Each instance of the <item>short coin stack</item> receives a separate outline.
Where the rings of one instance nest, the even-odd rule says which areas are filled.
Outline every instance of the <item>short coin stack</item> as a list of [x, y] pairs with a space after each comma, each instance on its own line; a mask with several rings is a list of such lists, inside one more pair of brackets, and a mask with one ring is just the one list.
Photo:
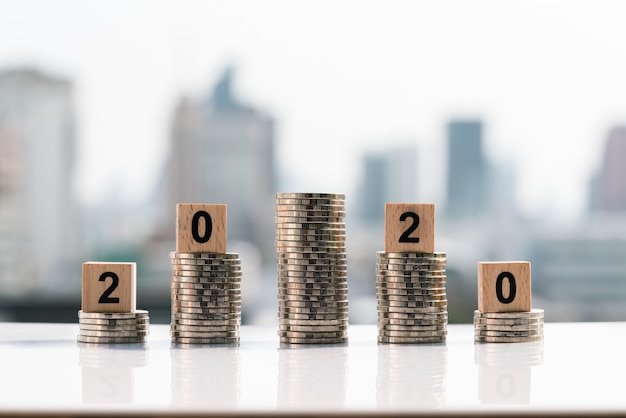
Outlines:
[[177, 344], [226, 344], [239, 343], [239, 331], [241, 320], [241, 265], [238, 253], [207, 253], [173, 252], [170, 255], [172, 266], [171, 293], [171, 342]]
[[347, 268], [345, 242], [345, 194], [309, 193], [283, 193], [276, 196], [276, 241], [278, 264], [279, 337], [281, 343], [292, 344], [331, 344], [347, 342], [348, 314], [347, 287]]
[[543, 340], [544, 313], [543, 309], [533, 309], [526, 312], [498, 312], [488, 313], [475, 310], [474, 315], [475, 341], [479, 342], [502, 343], [530, 342]]
[[149, 320], [148, 311], [144, 310], [135, 310], [134, 312], [124, 313], [85, 312], [78, 310], [79, 324], [79, 328], [78, 343], [108, 344], [145, 343], [149, 331]]
[[378, 305], [378, 341], [382, 343], [434, 343], [444, 341], [447, 335], [447, 319], [448, 321], [446, 286], [446, 254], [440, 252], [434, 253], [382, 252], [377, 253], [376, 285]]

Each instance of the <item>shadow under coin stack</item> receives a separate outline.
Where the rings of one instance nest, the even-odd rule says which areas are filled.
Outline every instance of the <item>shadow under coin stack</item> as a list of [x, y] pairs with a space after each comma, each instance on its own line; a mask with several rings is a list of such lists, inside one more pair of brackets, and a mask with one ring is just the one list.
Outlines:
[[543, 340], [544, 309], [531, 309], [530, 311], [524, 312], [494, 312], [490, 313], [477, 310], [474, 311], [475, 342], [504, 343], [532, 342]]
[[136, 310], [132, 312], [120, 313], [106, 312], [85, 312], [78, 310], [79, 324], [79, 328], [78, 343], [112, 344], [145, 343], [149, 332], [149, 316], [147, 310]]
[[240, 343], [239, 332], [241, 320], [241, 265], [238, 253], [206, 253], [172, 252], [170, 255], [172, 266], [171, 295], [171, 342], [177, 344], [229, 344]]
[[334, 344], [347, 342], [348, 314], [347, 287], [347, 268], [345, 244], [345, 194], [308, 193], [283, 193], [276, 196], [276, 236], [278, 280], [279, 324], [278, 334], [282, 344]]
[[384, 252], [377, 252], [376, 286], [378, 305], [378, 341], [382, 343], [435, 343], [445, 341], [447, 334], [447, 323], [448, 319], [446, 285], [446, 253], [432, 253]]

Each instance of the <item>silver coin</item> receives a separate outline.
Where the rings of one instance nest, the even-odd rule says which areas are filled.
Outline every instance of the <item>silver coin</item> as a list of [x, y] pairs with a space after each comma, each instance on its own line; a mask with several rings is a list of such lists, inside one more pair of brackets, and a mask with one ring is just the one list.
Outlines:
[[205, 283], [183, 282], [171, 282], [171, 288], [180, 291], [193, 292], [198, 291], [202, 292], [207, 291], [237, 291], [241, 289], [240, 281], [236, 281], [232, 281], [227, 283], [215, 283], [209, 282]]
[[222, 285], [234, 284], [239, 285], [241, 282], [241, 275], [238, 276], [230, 275], [228, 277], [210, 276], [205, 275], [201, 276], [197, 276], [175, 275], [171, 275], [171, 282], [182, 283], [207, 284]]
[[432, 301], [428, 302], [420, 301], [419, 302], [413, 301], [392, 301], [381, 299], [379, 299], [377, 305], [380, 308], [446, 308], [448, 305], [447, 300], [441, 301]]
[[289, 293], [293, 290], [293, 294], [322, 294], [327, 293], [331, 294], [340, 293], [344, 294], [348, 292], [347, 282], [337, 281], [329, 283], [308, 283], [286, 282], [278, 281], [277, 287], [279, 291]]
[[420, 312], [388, 312], [378, 311], [378, 318], [401, 319], [414, 319], [423, 320], [425, 319], [432, 320], [436, 318], [447, 318], [448, 316], [447, 311], [443, 311], [427, 312], [428, 313]]
[[279, 315], [296, 314], [319, 315], [335, 315], [329, 319], [338, 319], [343, 316], [340, 315], [348, 313], [348, 307], [308, 307], [302, 306], [298, 307], [290, 306], [286, 306], [282, 304], [279, 304]]
[[427, 330], [423, 330], [419, 329], [408, 331], [395, 331], [384, 328], [379, 330], [379, 336], [394, 337], [404, 338], [425, 337], [439, 337], [447, 335], [447, 329]]
[[301, 325], [283, 324], [279, 324], [279, 331], [300, 332], [309, 333], [332, 332], [345, 332], [349, 326], [345, 325]]
[[125, 326], [144, 325], [149, 324], [149, 317], [138, 318], [124, 319], [98, 319], [86, 318], [82, 317], [84, 318], [79, 318], [79, 324], [88, 325], [113, 326]]
[[183, 332], [234, 332], [239, 330], [240, 326], [239, 324], [233, 325], [211, 325], [211, 326], [195, 324], [187, 325], [172, 322], [170, 325], [172, 331]]
[[422, 337], [396, 337], [382, 336], [378, 335], [378, 343], [404, 344], [411, 344], [434, 343], [439, 343], [445, 341], [446, 336]]
[[521, 337], [530, 336], [543, 335], [543, 328], [538, 329], [522, 331], [503, 331], [489, 330], [475, 329], [475, 335], [489, 337]]
[[279, 300], [279, 306], [286, 308], [344, 308], [348, 306], [348, 302], [347, 298], [337, 300], [327, 300], [315, 302], [307, 301], [295, 301]]
[[230, 309], [241, 308], [241, 300], [230, 300], [223, 302], [199, 301], [175, 300], [171, 300], [172, 306], [183, 308], [197, 308], [208, 309], [217, 308], [221, 309], [223, 308]]
[[530, 342], [541, 341], [543, 338], [543, 334], [538, 336], [516, 337], [498, 337], [476, 336], [474, 337], [475, 342], [496, 343], [517, 343]]
[[383, 318], [379, 318], [378, 321], [379, 326], [435, 326], [440, 327], [444, 324], [447, 324], [447, 317], [443, 318], [437, 319], [403, 319]]
[[337, 222], [307, 223], [308, 222], [301, 223], [276, 222], [276, 229], [284, 229], [302, 231], [303, 233], [311, 231], [313, 232], [329, 230], [336, 231], [346, 231], [346, 226], [344, 222]]
[[439, 282], [425, 282], [421, 281], [417, 282], [408, 282], [404, 281], [400, 282], [384, 282], [376, 281], [376, 287], [378, 290], [385, 291], [396, 289], [417, 290], [431, 292], [436, 291], [445, 290], [445, 283]]
[[313, 209], [306, 208], [305, 206], [299, 206], [293, 209], [280, 209], [276, 208], [275, 213], [277, 217], [307, 217], [311, 216], [318, 217], [324, 217], [328, 216], [333, 217], [344, 217], [346, 214], [345, 207], [344, 205], [338, 206], [336, 209], [331, 207], [323, 208], [321, 207]]
[[201, 321], [234, 321], [232, 320], [241, 321], [241, 312], [229, 312], [223, 313], [207, 312], [201, 313], [185, 312], [181, 311], [173, 310], [171, 314], [172, 321], [186, 320]]
[[335, 310], [333, 310], [329, 313], [315, 312], [298, 312], [284, 311], [279, 308], [278, 315], [279, 321], [284, 320], [290, 320], [323, 321], [330, 320], [334, 321], [343, 320], [347, 320], [347, 311], [342, 313]]
[[392, 301], [417, 302], [426, 302], [443, 301], [447, 300], [447, 295], [430, 295], [424, 296], [408, 295], [380, 294], [376, 297], [381, 300]]
[[170, 252], [170, 258], [177, 259], [177, 258], [188, 259], [234, 259], [239, 258], [239, 253], [215, 253], [197, 252], [199, 253], [191, 252]]
[[79, 323], [79, 330], [102, 331], [121, 331], [125, 332], [134, 331], [145, 331], [149, 330], [149, 325], [148, 323], [140, 325], [139, 324], [131, 325], [108, 325], [87, 324]]
[[346, 300], [346, 295], [327, 295], [319, 296], [315, 295], [311, 296], [291, 295], [279, 294], [278, 299], [279, 302], [306, 302], [321, 303], [332, 302], [342, 300]]
[[347, 271], [347, 265], [278, 265], [277, 268], [279, 271], [288, 272], [315, 271], [328, 272], [340, 272]]
[[205, 297], [209, 297], [213, 296], [216, 297], [241, 296], [241, 288], [229, 289], [204, 289], [200, 288], [196, 289], [191, 289], [171, 287], [171, 294], [177, 296], [191, 297], [196, 296]]
[[276, 245], [277, 249], [277, 253], [280, 257], [281, 254], [297, 254], [303, 256], [316, 254], [338, 255], [342, 255], [346, 254], [345, 250], [340, 247], [323, 247], [317, 246], [299, 247], [283, 247]]
[[392, 331], [408, 332], [421, 331], [441, 331], [442, 329], [446, 329], [446, 324], [428, 325], [400, 325], [384, 324], [379, 323], [378, 326], [379, 330]]
[[278, 330], [277, 333], [279, 337], [295, 338], [299, 338], [303, 339], [308, 338], [320, 338], [318, 339], [327, 338], [343, 338], [347, 337], [347, 330], [342, 330], [326, 332], [306, 332], [286, 331]]
[[241, 319], [230, 319], [212, 320], [190, 319], [182, 319], [175, 317], [171, 317], [171, 325], [173, 324], [177, 326], [204, 326], [211, 327], [216, 326], [237, 327], [241, 325]]
[[399, 265], [397, 264], [411, 265], [429, 267], [428, 266], [445, 268], [447, 262], [447, 258], [443, 257], [433, 257], [429, 258], [425, 257], [415, 258], [390, 258], [382, 256], [377, 256], [376, 261], [376, 265]]
[[309, 236], [332, 236], [336, 235], [345, 236], [346, 234], [346, 228], [317, 228], [313, 229], [293, 228], [288, 228], [281, 225], [276, 226], [276, 235], [286, 235]]
[[543, 318], [523, 319], [494, 319], [478, 318], [474, 318], [474, 324], [482, 326], [500, 326], [504, 327], [509, 326], [535, 326], [540, 324], [542, 325], [544, 321]]
[[445, 258], [447, 253], [443, 252], [425, 253], [407, 252], [389, 252], [379, 251], [376, 256], [384, 259], [389, 258]]
[[206, 345], [213, 345], [218, 344], [220, 345], [225, 344], [239, 344], [240, 340], [239, 336], [233, 337], [226, 337], [206, 338], [184, 337], [176, 337], [172, 336], [171, 339], [172, 343], [176, 344], [189, 345], [201, 344]]
[[146, 337], [94, 337], [82, 335], [78, 335], [77, 339], [79, 343], [98, 344], [129, 344], [142, 343], [146, 341]]
[[314, 263], [318, 262], [323, 263], [331, 263], [336, 261], [345, 262], [347, 259], [347, 254], [343, 253], [308, 253], [286, 252], [281, 252], [277, 254], [277, 262], [290, 264], [294, 262], [298, 262], [303, 263], [307, 262]]
[[223, 307], [230, 306], [234, 303], [236, 304], [241, 302], [241, 296], [225, 296], [221, 297], [213, 296], [178, 296], [174, 295], [171, 297], [171, 301], [178, 304], [178, 303], [183, 304], [180, 306], [185, 306], [185, 304], [195, 304], [194, 307], [199, 306], [216, 306]]
[[444, 280], [447, 278], [447, 274], [444, 272], [436, 273], [428, 271], [424, 272], [418, 271], [408, 271], [388, 270], [383, 271], [376, 271], [376, 277], [381, 280], [384, 280], [398, 278], [420, 278], [426, 280]]
[[544, 317], [544, 309], [532, 309], [531, 311], [525, 312], [497, 312], [493, 313], [481, 312], [477, 310], [474, 311], [474, 318], [502, 319], [523, 319]]
[[241, 272], [241, 266], [232, 266], [232, 267], [220, 265], [171, 265], [171, 271], [176, 275], [196, 275], [201, 276], [206, 273], [213, 273], [228, 274], [232, 272]]
[[79, 319], [83, 318], [96, 319], [131, 319], [148, 317], [148, 310], [136, 310], [133, 312], [85, 312], [79, 309], [78, 314]]
[[295, 198], [279, 197], [275, 197], [276, 204], [331, 204], [338, 204], [345, 205], [345, 199], [341, 198], [315, 197], [303, 197]]
[[292, 243], [295, 245], [312, 245], [322, 243], [341, 243], [345, 246], [346, 236], [336, 235], [333, 236], [329, 235], [292, 235], [276, 234], [276, 242], [283, 243]]
[[514, 325], [492, 325], [478, 324], [474, 324], [476, 330], [487, 331], [527, 331], [543, 329], [543, 323], [539, 324]]
[[304, 252], [308, 249], [319, 249], [334, 250], [338, 252], [345, 252], [345, 240], [324, 240], [302, 241], [275, 240], [275, 245], [278, 251], [300, 251]]
[[221, 291], [221, 293], [217, 293], [214, 291], [207, 291], [203, 294], [185, 294], [180, 292], [173, 289], [171, 293], [171, 298], [175, 300], [200, 301], [226, 302], [233, 301], [241, 301], [241, 294], [240, 290], [231, 292]]
[[303, 320], [291, 319], [279, 319], [279, 325], [306, 326], [348, 326], [348, 320], [346, 319], [320, 320], [310, 319]]
[[345, 200], [345, 194], [331, 193], [276, 193], [276, 199], [306, 199], [317, 198], [330, 199]]
[[[217, 307], [202, 307], [204, 308], [184, 307], [178, 306], [172, 305], [172, 314], [176, 313], [197, 314], [209, 315], [214, 314], [241, 314], [241, 306], [225, 307], [227, 308]], [[213, 319], [208, 317], [205, 319]]]
[[235, 331], [207, 332], [209, 331], [201, 332], [197, 332], [177, 331], [171, 330], [170, 333], [171, 337], [176, 338], [230, 338], [234, 338], [239, 336], [239, 332]]
[[306, 203], [296, 203], [291, 203], [277, 202], [275, 206], [276, 211], [290, 211], [295, 210], [310, 209], [314, 210], [327, 208], [327, 210], [336, 210], [345, 211], [345, 205], [343, 202], [333, 203], [318, 203], [320, 202], [304, 204]]
[[212, 266], [216, 265], [221, 266], [240, 266], [242, 261], [238, 258], [236, 259], [171, 259], [171, 265], [182, 266]]
[[347, 265], [347, 258], [331, 258], [321, 259], [317, 258], [313, 259], [291, 258], [279, 258], [277, 264], [277, 265], [284, 266], [294, 265], [297, 266], [305, 266], [309, 265], [320, 266]]
[[277, 225], [283, 223], [298, 223], [319, 224], [342, 223], [344, 220], [344, 216], [275, 216], [275, 222]]
[[90, 337], [124, 337], [129, 338], [144, 337], [150, 333], [146, 330], [142, 331], [139, 330], [125, 331], [112, 330], [114, 331], [102, 330], [98, 330], [80, 329], [79, 331], [80, 335]]
[[387, 300], [387, 296], [391, 295], [407, 297], [409, 296], [420, 297], [430, 300], [434, 300], [435, 297], [441, 297], [446, 298], [446, 291], [442, 289], [435, 290], [423, 289], [381, 289], [377, 288], [376, 292], [377, 298]]

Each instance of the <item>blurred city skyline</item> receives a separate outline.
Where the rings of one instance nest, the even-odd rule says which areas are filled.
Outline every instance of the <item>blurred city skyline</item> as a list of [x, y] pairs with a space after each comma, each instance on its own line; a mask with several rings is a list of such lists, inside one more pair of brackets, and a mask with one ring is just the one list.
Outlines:
[[416, 145], [418, 154], [417, 200], [446, 204], [446, 126], [450, 119], [467, 119], [483, 121], [485, 157], [514, 166], [517, 176], [516, 202], [525, 216], [556, 221], [575, 219], [587, 212], [590, 181], [600, 165], [608, 130], [626, 120], [626, 96], [622, 80], [626, 61], [619, 47], [626, 31], [620, 20], [626, 7], [622, 2], [559, 1], [537, 2], [372, 2], [294, 3], [283, 1], [257, 2], [133, 1], [127, 2], [19, 1], [0, 0], [0, 68], [36, 67], [74, 81], [78, 143], [76, 187], [82, 202], [93, 206], [105, 204], [113, 197], [122, 205], [139, 204], [150, 197], [170, 150], [168, 140], [174, 107], [181, 96], [204, 97], [227, 65], [235, 66], [235, 96], [270, 113], [276, 121], [277, 164], [281, 190], [315, 190], [345, 192], [349, 197], [357, 193], [361, 156], [392, 145]]

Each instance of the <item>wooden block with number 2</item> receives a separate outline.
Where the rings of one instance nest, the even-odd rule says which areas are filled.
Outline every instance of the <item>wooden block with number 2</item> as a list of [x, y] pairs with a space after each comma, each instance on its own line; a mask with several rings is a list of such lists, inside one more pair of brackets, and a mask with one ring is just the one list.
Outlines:
[[433, 204], [399, 203], [386, 203], [385, 210], [385, 252], [434, 253], [434, 215], [435, 209]]
[[204, 252], [209, 253], [226, 253], [227, 228], [227, 208], [225, 204], [177, 204], [177, 218], [176, 251], [196, 253]]
[[510, 262], [478, 262], [478, 310], [481, 312], [531, 312], [531, 267], [530, 262], [524, 261], [514, 261]]
[[121, 313], [134, 312], [136, 308], [136, 263], [124, 263], [87, 262], [82, 264], [82, 312], [116, 312]]

